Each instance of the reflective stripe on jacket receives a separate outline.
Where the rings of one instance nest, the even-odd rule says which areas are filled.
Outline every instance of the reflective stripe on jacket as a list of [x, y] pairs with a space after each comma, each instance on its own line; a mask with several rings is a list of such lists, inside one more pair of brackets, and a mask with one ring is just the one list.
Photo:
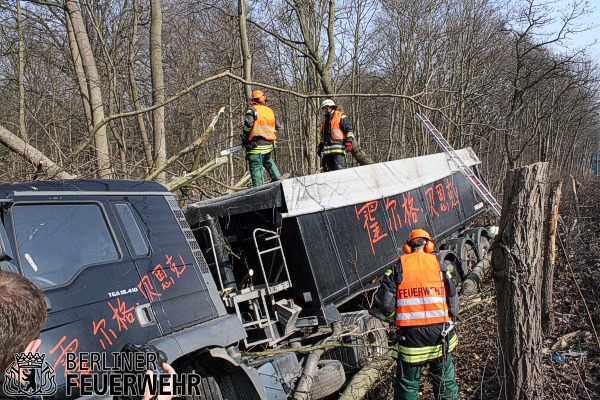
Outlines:
[[252, 128], [249, 133], [248, 140], [252, 141], [259, 137], [263, 138], [264, 140], [271, 141], [276, 140], [276, 130], [275, 115], [270, 107], [256, 104], [253, 107], [256, 112], [256, 117]]
[[354, 136], [351, 124], [347, 116], [343, 112], [335, 110], [330, 119], [326, 116], [322, 122], [321, 131], [321, 143], [323, 143], [323, 155], [336, 154], [345, 154], [346, 150], [345, 141], [353, 141]]
[[[458, 337], [453, 330], [449, 336], [448, 343], [441, 343], [436, 345], [419, 347], [409, 347], [399, 344], [393, 348], [392, 357], [395, 358], [400, 357], [404, 362], [411, 363], [418, 363], [438, 358], [443, 356], [447, 353], [452, 352], [458, 344]], [[443, 348], [447, 345], [447, 349]]]
[[434, 255], [420, 252], [400, 256], [400, 262], [402, 266], [403, 278], [397, 289], [396, 320], [396, 325], [401, 327], [430, 325], [443, 323], [450, 320], [446, 300], [445, 287], [438, 260]]

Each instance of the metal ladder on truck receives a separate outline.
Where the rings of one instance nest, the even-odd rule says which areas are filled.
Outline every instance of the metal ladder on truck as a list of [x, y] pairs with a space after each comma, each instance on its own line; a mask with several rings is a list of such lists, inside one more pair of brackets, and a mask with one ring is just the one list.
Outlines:
[[[288, 308], [283, 305], [275, 302], [273, 295], [291, 288], [292, 284], [290, 278], [286, 259], [284, 254], [280, 236], [278, 232], [256, 228], [252, 234], [264, 283], [257, 285], [251, 284], [249, 288], [243, 289], [225, 301], [226, 305], [232, 305], [241, 321], [243, 326], [248, 332], [252, 331], [259, 333], [258, 337], [246, 337], [244, 341], [245, 347], [267, 343], [270, 347], [283, 339], [289, 329], [284, 329], [282, 337], [276, 326], [278, 322], [284, 325], [288, 323], [294, 324], [301, 308], [290, 305], [290, 315], [279, 315]], [[271, 269], [267, 274], [264, 261], [264, 255], [277, 252], [281, 258], [281, 264], [273, 277]], [[253, 313], [252, 318], [248, 321], [244, 320], [240, 307], [240, 303], [248, 303]], [[274, 245], [264, 246], [270, 241], [274, 241]], [[258, 242], [261, 237], [262, 245]], [[271, 309], [275, 314], [273, 317]], [[285, 275], [284, 279], [280, 278]]]
[[415, 116], [426, 128], [432, 135], [437, 143], [449, 157], [467, 179], [467, 180], [475, 190], [491, 208], [495, 214], [495, 215], [499, 217], [501, 213], [501, 207], [489, 190], [481, 181], [452, 147], [444, 137], [427, 118], [424, 114], [415, 113]]

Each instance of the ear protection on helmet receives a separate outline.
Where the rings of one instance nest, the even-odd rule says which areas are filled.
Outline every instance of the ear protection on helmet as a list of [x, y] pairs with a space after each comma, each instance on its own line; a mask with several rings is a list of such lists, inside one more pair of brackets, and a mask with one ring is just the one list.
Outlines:
[[424, 251], [429, 254], [433, 252], [434, 251], [435, 245], [432, 239], [429, 239], [426, 244], [424, 248]]
[[[429, 254], [433, 252], [435, 248], [435, 244], [431, 238], [427, 238], [426, 237], [427, 241], [424, 248], [425, 253]], [[413, 252], [407, 241], [403, 246], [402, 250], [405, 254], [409, 254]]]

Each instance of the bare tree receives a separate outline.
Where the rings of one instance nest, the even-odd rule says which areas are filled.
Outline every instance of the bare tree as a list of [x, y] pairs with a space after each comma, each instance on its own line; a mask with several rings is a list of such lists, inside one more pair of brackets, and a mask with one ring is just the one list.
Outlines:
[[[152, 83], [152, 94], [153, 104], [156, 105], [164, 103], [165, 97], [165, 91], [163, 74], [162, 53], [162, 22], [161, 0], [151, 0], [150, 54], [150, 60]], [[154, 168], [160, 168], [165, 164], [167, 151], [166, 146], [165, 121], [165, 107], [159, 107], [152, 112], [153, 120], [154, 150], [155, 154], [154, 163]], [[166, 183], [166, 174], [164, 172], [157, 176], [157, 182]]]
[[[92, 121], [94, 125], [98, 124], [103, 121], [105, 116], [104, 109], [104, 102], [102, 97], [101, 84], [92, 48], [90, 43], [81, 11], [76, 1], [72, 0], [66, 0], [65, 5], [66, 17], [71, 22], [66, 26], [71, 28], [75, 39], [75, 41], [85, 74], [86, 83], [89, 91], [89, 98], [92, 115]], [[112, 177], [107, 131], [105, 125], [95, 132], [94, 140], [98, 174], [99, 178], [108, 178]]]

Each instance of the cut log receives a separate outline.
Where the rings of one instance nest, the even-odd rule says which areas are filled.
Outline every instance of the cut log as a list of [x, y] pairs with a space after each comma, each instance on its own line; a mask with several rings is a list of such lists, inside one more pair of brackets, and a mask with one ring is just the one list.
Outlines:
[[340, 396], [338, 400], [358, 400], [364, 398], [373, 386], [373, 385], [379, 381], [394, 364], [396, 360], [390, 358], [378, 360], [373, 362], [363, 368], [357, 373], [353, 377]]
[[462, 284], [461, 292], [461, 296], [468, 296], [476, 294], [480, 290], [481, 284], [485, 277], [489, 276], [491, 268], [491, 263], [490, 256], [489, 254], [477, 263], [473, 268], [471, 272], [465, 279]]

